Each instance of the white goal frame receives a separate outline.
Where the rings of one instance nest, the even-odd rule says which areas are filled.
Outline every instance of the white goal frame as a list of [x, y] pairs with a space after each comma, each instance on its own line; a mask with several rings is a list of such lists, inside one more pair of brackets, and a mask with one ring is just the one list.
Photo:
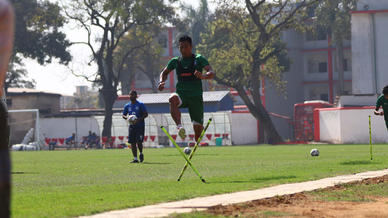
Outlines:
[[39, 151], [40, 150], [42, 145], [41, 145], [40, 128], [40, 122], [39, 109], [21, 109], [17, 110], [8, 110], [8, 113], [20, 113], [31, 112], [35, 112], [36, 114], [35, 130], [35, 134], [34, 135], [35, 139], [39, 146], [38, 147]]

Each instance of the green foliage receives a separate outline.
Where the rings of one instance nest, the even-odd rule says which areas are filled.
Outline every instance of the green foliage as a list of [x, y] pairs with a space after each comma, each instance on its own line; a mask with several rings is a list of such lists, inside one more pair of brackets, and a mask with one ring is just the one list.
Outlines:
[[[101, 87], [100, 91], [104, 101], [105, 111], [104, 125], [102, 135], [111, 137], [112, 113], [113, 105], [117, 97], [117, 93], [122, 71], [115, 71], [123, 67], [114, 62], [114, 56], [117, 51], [120, 43], [132, 28], [139, 25], [148, 25], [162, 22], [173, 18], [175, 9], [163, 0], [80, 0], [77, 1], [70, 1], [64, 8], [67, 17], [75, 21], [86, 31], [87, 41], [79, 42], [73, 42], [88, 46], [92, 54], [91, 62], [96, 62], [98, 69], [93, 79], [84, 75], [83, 77]], [[125, 65], [125, 61], [120, 61], [121, 65]], [[122, 60], [128, 57], [122, 56]], [[176, 0], [169, 0], [170, 3]], [[125, 53], [129, 56], [130, 52]]]
[[24, 65], [21, 60], [20, 58], [14, 56], [9, 65], [9, 69], [6, 76], [5, 83], [5, 91], [9, 88], [35, 88], [36, 83], [33, 79], [29, 79], [27, 76], [27, 71], [24, 67]]
[[339, 40], [350, 39], [351, 31], [351, 16], [350, 11], [355, 10], [357, 1], [355, 0], [324, 0], [319, 2], [316, 6], [315, 13], [315, 24], [323, 28], [330, 34], [333, 36], [333, 40]]
[[57, 3], [52, 3], [47, 0], [11, 0], [15, 13], [15, 32], [14, 53], [23, 55], [25, 57], [36, 59], [39, 64], [52, 63], [53, 58], [58, 59], [61, 64], [67, 65], [71, 60], [71, 56], [67, 49], [70, 45], [70, 42], [66, 39], [66, 35], [60, 30], [66, 22], [65, 17], [61, 15], [61, 10]]
[[[121, 42], [114, 56], [115, 70], [120, 73], [121, 78], [120, 78], [122, 85], [129, 85], [136, 73], [145, 74], [151, 82], [154, 93], [157, 91], [156, 81], [155, 81], [159, 74], [160, 70], [165, 62], [162, 55], [164, 48], [158, 43], [162, 27], [158, 24], [154, 24], [152, 25], [142, 25], [136, 26], [128, 32]], [[129, 94], [129, 87], [122, 87], [124, 93]]]
[[370, 170], [385, 169], [388, 163], [386, 145], [375, 145], [375, 159], [372, 164], [342, 164], [347, 161], [369, 160], [368, 145], [313, 145], [320, 150], [321, 155], [315, 158], [310, 156], [311, 145], [293, 145], [289, 146], [243, 146], [199, 148], [193, 159], [193, 163], [209, 183], [203, 184], [189, 168], [180, 183], [176, 181], [178, 175], [185, 162], [175, 148], [155, 149], [145, 149], [145, 162], [141, 164], [128, 164], [132, 157], [131, 151], [127, 149], [115, 150], [85, 150], [63, 151], [12, 152], [12, 217], [72, 217], [125, 208], [211, 195], [245, 190], [249, 190], [281, 184], [319, 179], [326, 177], [360, 172]]
[[183, 20], [182, 22], [185, 23], [185, 28], [183, 28], [182, 32], [186, 32], [192, 37], [193, 45], [193, 52], [197, 51], [196, 50], [196, 46], [202, 42], [201, 35], [206, 29], [206, 27], [211, 18], [210, 19], [210, 14], [208, 6], [208, 1], [206, 0], [200, 0], [200, 4], [198, 8], [196, 9], [189, 5], [181, 5], [181, 7], [186, 14], [186, 16]]

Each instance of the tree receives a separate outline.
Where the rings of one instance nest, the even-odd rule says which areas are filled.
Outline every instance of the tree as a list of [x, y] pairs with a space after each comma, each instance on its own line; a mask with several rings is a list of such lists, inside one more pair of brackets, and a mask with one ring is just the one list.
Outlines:
[[[265, 134], [268, 138], [268, 143], [282, 143], [282, 138], [278, 133], [261, 101], [260, 86], [261, 77], [264, 77], [272, 81], [280, 91], [284, 91], [285, 83], [282, 79], [282, 73], [287, 69], [287, 51], [284, 44], [280, 41], [280, 35], [282, 31], [292, 28], [298, 28], [300, 24], [306, 17], [305, 8], [315, 1], [281, 1], [268, 1], [262, 0], [254, 2], [250, 0], [245, 0], [245, 4], [242, 5], [228, 0], [219, 1], [219, 9], [216, 11], [214, 21], [211, 22], [206, 33], [202, 35], [203, 42], [198, 48], [202, 53], [208, 57], [210, 62], [217, 72], [215, 80], [219, 83], [236, 89], [238, 93], [254, 117], [259, 120], [264, 129]], [[250, 97], [247, 93], [251, 93]]]
[[[173, 8], [164, 4], [164, 0], [79, 0], [77, 1], [71, 1], [65, 8], [65, 12], [68, 18], [75, 21], [86, 31], [87, 37], [87, 42], [73, 42], [86, 45], [90, 50], [92, 54], [91, 62], [96, 62], [98, 69], [94, 79], [84, 76], [87, 80], [99, 84], [101, 88], [100, 91], [104, 101], [105, 115], [103, 127], [102, 136], [111, 137], [112, 116], [113, 112], [112, 108], [117, 96], [120, 74], [123, 71], [115, 71], [114, 62], [114, 55], [120, 42], [132, 27], [139, 25], [147, 25], [160, 22], [165, 19], [171, 18], [174, 14]], [[123, 61], [137, 48], [133, 47], [126, 54], [121, 57]], [[99, 38], [93, 39], [93, 38], [97, 34]], [[119, 62], [124, 65], [124, 61]]]
[[344, 41], [350, 39], [351, 33], [351, 16], [350, 12], [356, 9], [357, 0], [324, 0], [319, 2], [316, 6], [315, 13], [316, 18], [315, 21], [315, 25], [324, 28], [334, 41], [331, 41], [335, 44], [336, 52], [336, 61], [339, 79], [337, 93], [337, 95], [344, 95], [344, 56], [343, 52], [344, 46]]
[[28, 0], [11, 0], [15, 13], [15, 33], [13, 57], [11, 59], [10, 67], [5, 85], [7, 87], [34, 87], [35, 82], [26, 78], [27, 71], [23, 67], [21, 57], [36, 59], [38, 63], [42, 65], [47, 63], [51, 63], [53, 59], [59, 60], [59, 63], [66, 65], [71, 61], [71, 56], [67, 49], [70, 45], [70, 42], [66, 39], [66, 35], [61, 30], [66, 21], [65, 17], [61, 15], [61, 11], [59, 5], [48, 1]]
[[201, 33], [205, 31], [207, 23], [209, 22], [210, 16], [208, 5], [208, 1], [206, 0], [200, 0], [200, 4], [198, 8], [196, 9], [194, 8], [190, 5], [182, 5], [183, 10], [186, 14], [186, 16], [183, 22], [186, 26], [187, 30], [183, 30], [189, 32], [192, 38], [193, 42], [193, 52], [197, 51], [195, 46], [201, 43]]
[[27, 71], [24, 67], [24, 65], [18, 57], [14, 56], [13, 59], [15, 59], [10, 61], [9, 67], [4, 86], [6, 93], [8, 90], [8, 88], [35, 88], [35, 86], [36, 82], [32, 79], [32, 80], [27, 79]]
[[[162, 53], [164, 50], [160, 44], [158, 43], [162, 27], [156, 23], [152, 25], [140, 26], [135, 27], [129, 31], [120, 44], [117, 54], [115, 56], [115, 65], [118, 71], [122, 71], [126, 73], [121, 73], [122, 77], [120, 79], [121, 83], [129, 86], [136, 73], [139, 72], [147, 76], [151, 83], [153, 92], [157, 92], [157, 84], [156, 80], [159, 74], [159, 72], [163, 64], [163, 58]], [[131, 51], [131, 47], [135, 47], [137, 50], [126, 57], [126, 52]], [[126, 87], [122, 87], [124, 93], [129, 94], [129, 89]], [[120, 65], [122, 60], [125, 65]], [[123, 55], [127, 58], [122, 59]], [[122, 69], [118, 68], [121, 66]]]

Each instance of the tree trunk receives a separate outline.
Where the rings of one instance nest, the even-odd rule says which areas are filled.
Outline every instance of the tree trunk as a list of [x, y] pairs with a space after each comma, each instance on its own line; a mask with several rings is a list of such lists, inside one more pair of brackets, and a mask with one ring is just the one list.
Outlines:
[[340, 96], [344, 94], [344, 60], [343, 47], [343, 43], [342, 39], [336, 39], [336, 54], [338, 77], [337, 91], [337, 95]]
[[102, 136], [111, 137], [112, 118], [113, 112], [113, 105], [115, 101], [117, 98], [117, 91], [113, 87], [105, 88], [105, 87], [101, 90], [102, 92], [103, 98], [104, 100], [105, 116], [103, 124], [103, 127]]
[[278, 133], [271, 120], [268, 113], [262, 104], [260, 97], [260, 93], [253, 92], [252, 94], [255, 102], [255, 104], [253, 104], [246, 93], [246, 90], [241, 86], [237, 86], [236, 89], [253, 116], [258, 120], [259, 120], [262, 128], [264, 128], [266, 134], [268, 138], [268, 143], [271, 144], [278, 144], [283, 142], [282, 138]]

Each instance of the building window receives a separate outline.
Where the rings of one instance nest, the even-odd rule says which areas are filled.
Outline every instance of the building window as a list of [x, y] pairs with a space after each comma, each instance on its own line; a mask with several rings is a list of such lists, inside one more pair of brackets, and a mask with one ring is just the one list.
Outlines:
[[311, 54], [307, 54], [307, 73], [326, 73], [328, 70], [327, 61], [327, 57], [326, 53], [309, 53]]
[[327, 101], [328, 101], [328, 94], [320, 94], [320, 100]]
[[328, 101], [328, 85], [310, 85], [306, 87], [306, 95], [307, 93], [305, 100], [319, 100]]
[[306, 41], [312, 41], [323, 40], [327, 40], [327, 33], [325, 29], [321, 27], [317, 27], [313, 30], [306, 31], [305, 36]]
[[325, 62], [320, 62], [318, 65], [318, 72], [321, 73], [326, 73], [327, 71], [327, 63]]
[[162, 48], [167, 48], [168, 42], [167, 37], [165, 35], [161, 35], [158, 40], [159, 44]]

